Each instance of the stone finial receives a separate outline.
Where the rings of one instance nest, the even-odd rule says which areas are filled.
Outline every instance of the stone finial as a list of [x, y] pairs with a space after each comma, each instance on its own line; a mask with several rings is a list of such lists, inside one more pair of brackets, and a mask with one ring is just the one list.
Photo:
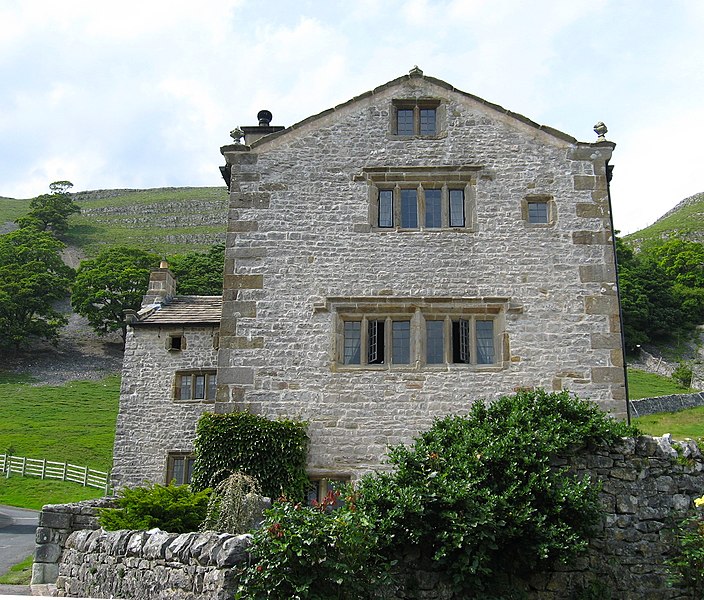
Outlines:
[[263, 126], [266, 127], [270, 126], [271, 121], [273, 117], [272, 113], [265, 109], [258, 112], [257, 115], [259, 126]]
[[241, 140], [244, 136], [245, 135], [243, 131], [238, 127], [230, 131], [230, 135], [233, 139], [235, 144], [239, 145], [242, 143]]
[[409, 76], [412, 77], [421, 77], [423, 76], [423, 72], [416, 64], [409, 72]]
[[595, 125], [593, 129], [598, 137], [596, 142], [601, 142], [606, 141], [605, 134], [609, 131], [604, 123], [600, 121]]

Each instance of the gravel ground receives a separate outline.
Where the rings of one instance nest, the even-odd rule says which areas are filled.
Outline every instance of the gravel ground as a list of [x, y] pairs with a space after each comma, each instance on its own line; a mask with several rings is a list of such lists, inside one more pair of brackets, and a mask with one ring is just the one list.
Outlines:
[[70, 381], [101, 379], [106, 376], [120, 372], [122, 364], [122, 347], [119, 333], [99, 337], [90, 327], [84, 318], [70, 312], [67, 305], [61, 307], [69, 318], [69, 323], [62, 331], [58, 345], [54, 347], [44, 342], [37, 342], [30, 348], [21, 352], [0, 356], [0, 370], [29, 375], [34, 379], [37, 385], [60, 385]]

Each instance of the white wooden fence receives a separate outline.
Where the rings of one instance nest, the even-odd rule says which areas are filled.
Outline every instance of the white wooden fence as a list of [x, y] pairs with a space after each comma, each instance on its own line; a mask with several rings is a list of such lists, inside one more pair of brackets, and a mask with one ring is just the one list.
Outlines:
[[11, 474], [17, 474], [23, 476], [32, 476], [44, 479], [54, 479], [78, 483], [84, 486], [102, 489], [108, 496], [110, 492], [110, 486], [109, 473], [67, 463], [4, 454], [0, 454], [0, 473], [9, 478]]

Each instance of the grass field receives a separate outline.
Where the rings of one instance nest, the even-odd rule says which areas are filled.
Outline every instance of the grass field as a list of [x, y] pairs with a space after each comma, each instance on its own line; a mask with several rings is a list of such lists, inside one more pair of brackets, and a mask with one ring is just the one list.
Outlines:
[[691, 388], [682, 387], [670, 378], [636, 369], [628, 368], [629, 396], [632, 399], [636, 399], [694, 392]]
[[[696, 440], [704, 439], [704, 407], [696, 407], [696, 408], [680, 411], [673, 413], [662, 413], [640, 417], [633, 419], [633, 423], [637, 426], [646, 434], [656, 436], [661, 436], [668, 432], [676, 439], [682, 440], [688, 438]], [[700, 447], [704, 447], [700, 442]]]
[[[119, 396], [119, 376], [112, 376], [99, 381], [72, 382], [62, 386], [35, 386], [25, 377], [0, 373], [0, 452], [5, 453], [10, 450], [13, 455], [66, 462], [108, 472], [112, 465], [112, 453]], [[103, 495], [99, 489], [83, 487], [77, 484], [12, 475], [8, 480], [0, 476], [0, 503], [27, 508], [41, 508], [42, 504], [70, 502]]]
[[10, 571], [0, 577], [0, 584], [17, 585], [29, 585], [31, 580], [31, 576], [33, 557], [31, 556], [10, 568]]

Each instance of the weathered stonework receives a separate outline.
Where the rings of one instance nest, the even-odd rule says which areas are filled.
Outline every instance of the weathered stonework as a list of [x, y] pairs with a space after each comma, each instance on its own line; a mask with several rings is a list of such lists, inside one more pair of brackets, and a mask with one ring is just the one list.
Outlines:
[[[658, 438], [645, 437], [625, 439], [611, 447], [587, 448], [569, 461], [556, 461], [555, 468], [568, 467], [579, 477], [586, 475], [601, 483], [600, 499], [603, 507], [603, 517], [585, 555], [550, 572], [538, 573], [516, 587], [526, 588], [528, 600], [562, 600], [582, 597], [627, 600], [685, 600], [693, 597], [685, 590], [667, 587], [665, 562], [673, 553], [673, 526], [692, 506], [692, 499], [704, 495], [704, 462], [696, 443], [688, 442], [674, 446], [669, 435]], [[136, 600], [189, 600], [199, 598], [232, 598], [235, 585], [233, 566], [247, 560], [248, 537], [212, 533], [175, 535], [156, 530], [145, 532], [88, 530], [71, 533], [59, 562], [57, 588], [64, 595], [132, 598]], [[417, 549], [399, 557], [400, 585], [395, 597], [401, 600], [464, 600], [451, 595], [441, 573], [433, 571], [429, 562], [418, 562], [422, 555]], [[60, 506], [54, 520], [61, 526]]]
[[[399, 79], [285, 130], [222, 149], [231, 177], [223, 314], [218, 362], [218, 411], [247, 410], [271, 417], [293, 417], [308, 421], [311, 439], [310, 468], [354, 477], [379, 467], [388, 445], [407, 442], [437, 416], [465, 411], [470, 403], [527, 388], [569, 389], [619, 417], [626, 413], [607, 176], [613, 143], [587, 144], [455, 89], [444, 82], [417, 74]], [[408, 365], [350, 369], [340, 365], [341, 309], [331, 299], [357, 298], [368, 306], [391, 296], [399, 308], [445, 299], [453, 311], [478, 298], [500, 298], [496, 347], [501, 360], [487, 368], [448, 364], [431, 369], [419, 359]], [[468, 226], [454, 229], [381, 229], [376, 220], [377, 187], [425, 179], [466, 182]], [[405, 137], [393, 134], [395, 100], [430, 99], [438, 103], [438, 135]], [[527, 200], [542, 199], [549, 203], [549, 222], [540, 226], [527, 223]]]

